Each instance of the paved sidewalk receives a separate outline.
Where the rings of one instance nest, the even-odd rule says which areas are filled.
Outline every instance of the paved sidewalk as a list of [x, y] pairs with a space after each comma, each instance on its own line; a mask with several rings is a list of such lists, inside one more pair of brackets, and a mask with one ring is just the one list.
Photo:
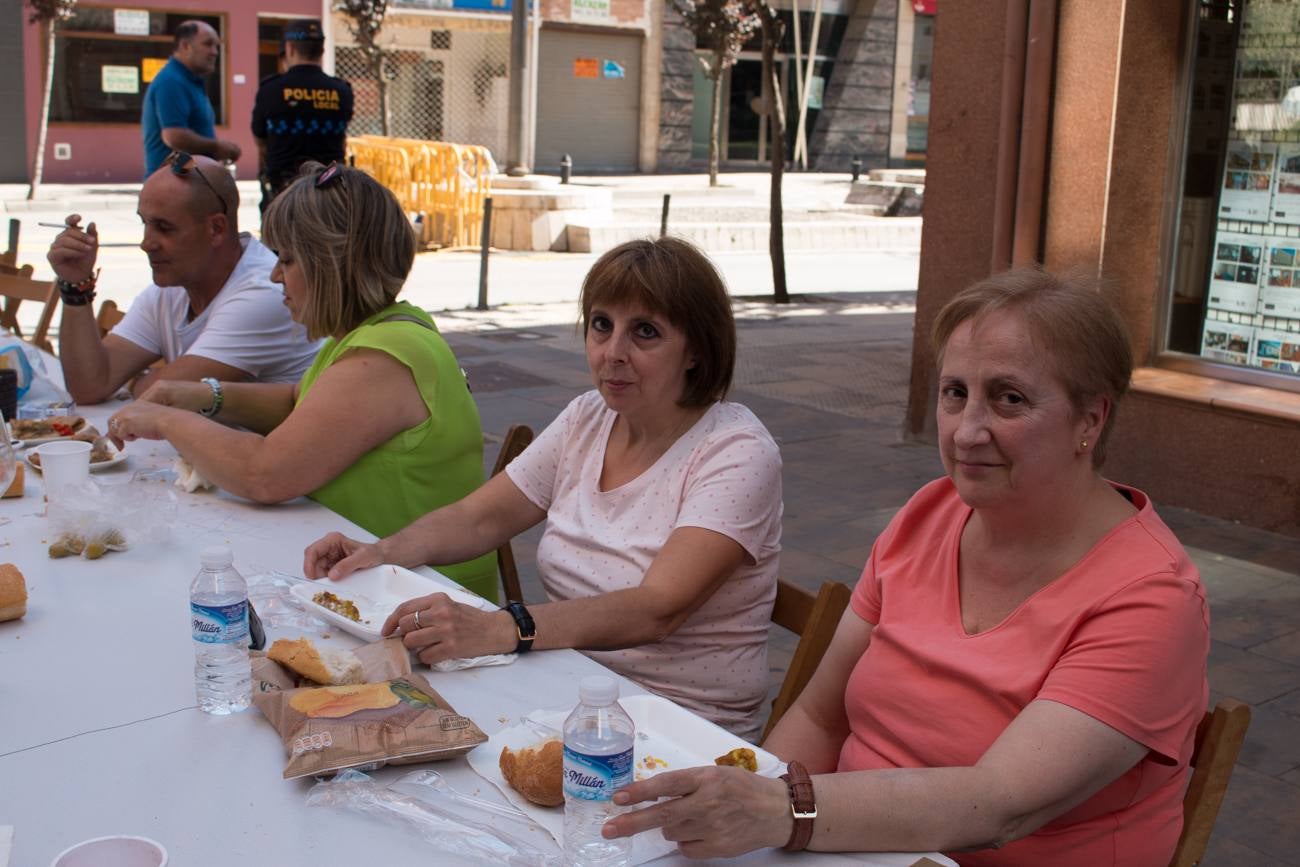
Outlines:
[[[783, 453], [785, 502], [782, 575], [812, 590], [828, 579], [854, 583], [876, 535], [913, 492], [942, 471], [933, 446], [903, 442], [900, 435], [909, 372], [914, 294], [806, 296], [786, 308], [745, 299], [737, 304], [741, 350], [732, 398], [752, 408], [777, 438]], [[1300, 541], [1171, 508], [1159, 509], [1201, 569], [1211, 603], [1213, 638], [1210, 666], [1212, 700], [1230, 695], [1253, 705], [1254, 720], [1205, 862], [1216, 867], [1271, 867], [1300, 864], [1300, 588]], [[513, 422], [541, 428], [590, 383], [571, 303], [440, 313], [437, 317], [471, 379], [488, 436], [499, 436]], [[516, 543], [528, 599], [544, 598], [532, 567], [538, 530]], [[779, 683], [795, 642], [780, 629], [771, 638], [773, 688]]]
[[[111, 300], [125, 310], [151, 279], [146, 257], [138, 247], [142, 231], [135, 210], [139, 184], [89, 185], [45, 185], [34, 202], [25, 201], [26, 185], [0, 184], [0, 249], [7, 243], [7, 219], [21, 220], [18, 264], [31, 264], [40, 280], [53, 277], [44, 255], [60, 229], [40, 226], [38, 222], [61, 223], [70, 212], [83, 215], [83, 224], [95, 220], [101, 238], [99, 300]], [[708, 188], [706, 175], [659, 175], [574, 178], [575, 184], [610, 188], [617, 214], [639, 214], [649, 207], [655, 214], [664, 192], [674, 196], [669, 229], [734, 211], [766, 215], [769, 179], [764, 173], [725, 173], [719, 188]], [[791, 292], [890, 292], [915, 289], [920, 249], [914, 247], [895, 249], [787, 250], [787, 281]], [[490, 305], [550, 303], [575, 300], [583, 277], [597, 257], [591, 254], [494, 251], [489, 258], [488, 297]], [[478, 250], [458, 249], [419, 253], [402, 297], [433, 310], [456, 309], [478, 305], [480, 260]], [[847, 174], [790, 173], [782, 186], [789, 223], [810, 215], [845, 214], [853, 210], [843, 202], [849, 186]], [[734, 295], [771, 295], [773, 283], [767, 251], [711, 252]], [[255, 182], [240, 181], [239, 227], [256, 235], [260, 222], [257, 204], [259, 194]], [[29, 304], [20, 311], [20, 324], [34, 326], [39, 309]]]

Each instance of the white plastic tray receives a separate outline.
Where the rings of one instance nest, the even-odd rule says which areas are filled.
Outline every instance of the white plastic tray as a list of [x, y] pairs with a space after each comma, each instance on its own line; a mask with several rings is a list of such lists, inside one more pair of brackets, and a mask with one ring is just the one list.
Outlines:
[[[713, 723], [660, 696], [643, 694], [620, 698], [620, 703], [636, 724], [637, 736], [634, 751], [634, 773], [637, 780], [645, 779], [663, 771], [713, 765], [714, 759], [736, 748], [749, 747], [755, 751], [759, 775], [776, 777], [781, 764], [777, 757], [750, 744]], [[530, 712], [528, 718], [559, 732], [568, 714], [568, 709]]]
[[[635, 722], [637, 734], [634, 744], [634, 774], [636, 779], [644, 779], [657, 773], [685, 768], [714, 765], [714, 759], [738, 747], [749, 747], [755, 751], [760, 776], [775, 777], [784, 771], [784, 764], [776, 757], [666, 699], [655, 695], [643, 694], [622, 697], [618, 700]], [[563, 836], [563, 807], [541, 807], [528, 802], [506, 783], [499, 770], [499, 757], [503, 747], [519, 748], [534, 745], [546, 739], [550, 728], [557, 739], [570, 709], [535, 710], [526, 716], [540, 725], [519, 724], [500, 731], [468, 754], [469, 763], [477, 773], [497, 787], [510, 802], [551, 833], [558, 844]], [[632, 862], [636, 865], [674, 851], [677, 845], [664, 840], [660, 832], [642, 833], [633, 838]], [[649, 767], [649, 757], [663, 761], [666, 766]]]
[[[455, 601], [486, 610], [495, 610], [495, 606], [478, 596], [453, 585], [424, 576], [400, 566], [384, 565], [356, 572], [339, 581], [323, 579], [310, 583], [295, 583], [290, 591], [308, 612], [366, 641], [378, 640], [384, 621], [399, 604], [413, 598], [439, 592], [446, 594]], [[325, 590], [342, 599], [351, 600], [357, 606], [361, 619], [359, 623], [314, 602], [312, 597]]]

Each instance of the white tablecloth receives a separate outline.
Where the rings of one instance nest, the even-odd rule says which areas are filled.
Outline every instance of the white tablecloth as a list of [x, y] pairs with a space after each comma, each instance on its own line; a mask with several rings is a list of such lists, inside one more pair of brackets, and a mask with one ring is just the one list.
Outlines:
[[[245, 575], [278, 571], [300, 577], [304, 546], [330, 529], [366, 536], [343, 518], [307, 500], [263, 508], [220, 493], [177, 494], [169, 540], [144, 542], [96, 561], [48, 558], [46, 548], [53, 537], [44, 509], [40, 476], [29, 469], [25, 497], [0, 502], [0, 560], [15, 562], [27, 578], [29, 601], [25, 619], [0, 624], [0, 826], [14, 825], [13, 865], [46, 865], [62, 848], [88, 838], [117, 833], [150, 836], [168, 847], [173, 865], [311, 865], [430, 864], [456, 863], [404, 828], [343, 810], [306, 807], [311, 781], [282, 780], [284, 749], [278, 735], [255, 709], [229, 717], [211, 717], [196, 709], [187, 594], [203, 546], [228, 544]], [[436, 690], [489, 734], [514, 722], [523, 712], [575, 703], [578, 677], [604, 669], [575, 651], [552, 651], [525, 656], [514, 665], [426, 675]], [[164, 443], [132, 443], [128, 462], [97, 475], [103, 482], [125, 482], [132, 472], [169, 467], [175, 453]], [[460, 758], [431, 765], [460, 791], [501, 803], [505, 800]], [[805, 855], [797, 863], [910, 865], [917, 855]], [[737, 860], [742, 863], [778, 863], [790, 856], [766, 850]], [[114, 406], [82, 408], [85, 415], [102, 429]], [[391, 782], [410, 767], [377, 770], [375, 778]], [[643, 691], [625, 680], [620, 686], [628, 695]], [[160, 497], [167, 500], [165, 483], [154, 481]], [[657, 863], [689, 863], [673, 855]]]

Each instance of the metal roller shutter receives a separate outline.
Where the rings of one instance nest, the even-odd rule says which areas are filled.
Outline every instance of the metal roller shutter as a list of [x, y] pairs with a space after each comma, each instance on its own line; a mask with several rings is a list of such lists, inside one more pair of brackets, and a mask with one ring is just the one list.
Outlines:
[[572, 157], [576, 174], [598, 171], [636, 171], [638, 156], [641, 36], [542, 29], [540, 47], [536, 171], [556, 172], [561, 158], [566, 153]]

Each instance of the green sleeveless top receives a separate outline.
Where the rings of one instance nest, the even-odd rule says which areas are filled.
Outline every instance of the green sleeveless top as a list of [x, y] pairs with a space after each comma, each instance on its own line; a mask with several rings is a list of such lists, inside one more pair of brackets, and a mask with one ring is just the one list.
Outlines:
[[[370, 317], [341, 339], [328, 338], [301, 382], [299, 402], [308, 394], [319, 375], [348, 351], [362, 348], [383, 351], [410, 369], [430, 417], [367, 452], [341, 474], [308, 496], [379, 537], [391, 535], [426, 513], [462, 498], [483, 484], [483, 443], [479, 413], [454, 355], [427, 313], [407, 302], [398, 302]], [[462, 586], [490, 600], [498, 600], [495, 551], [474, 560], [452, 565], [432, 564]]]

